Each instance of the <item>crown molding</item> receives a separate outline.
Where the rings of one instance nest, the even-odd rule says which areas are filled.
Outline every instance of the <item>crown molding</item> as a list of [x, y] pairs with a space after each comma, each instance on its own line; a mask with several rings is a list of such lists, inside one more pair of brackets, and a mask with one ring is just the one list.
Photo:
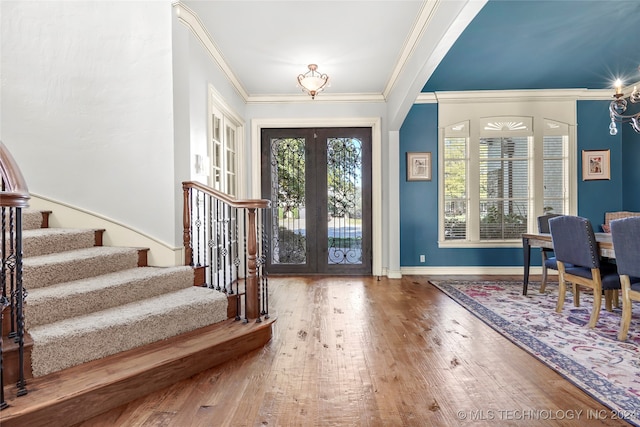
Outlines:
[[291, 95], [250, 95], [237, 78], [217, 47], [213, 39], [196, 13], [190, 9], [180, 1], [177, 1], [172, 4], [179, 21], [189, 29], [211, 56], [221, 69], [231, 84], [242, 99], [248, 104], [270, 104], [293, 103], [359, 103], [357, 102], [368, 103], [385, 102], [386, 100], [382, 94], [372, 93], [333, 94], [327, 93], [318, 94], [315, 99], [311, 99], [307, 94]]
[[[444, 101], [452, 103], [473, 101], [484, 102], [505, 102], [517, 100], [520, 101], [531, 101], [542, 100], [546, 101], [555, 100], [612, 100], [613, 96], [613, 89], [593, 89], [580, 88], [576, 89], [557, 89], [527, 90], [506, 90], [502, 91], [496, 90], [487, 91], [435, 92], [423, 92], [418, 95], [414, 104], [419, 104], [436, 103]], [[622, 91], [625, 93], [630, 93], [634, 86], [640, 86], [640, 82], [628, 86]]]
[[356, 93], [332, 94], [323, 92], [322, 94], [317, 94], [314, 100], [306, 94], [284, 95], [252, 95], [248, 97], [247, 104], [261, 104], [302, 103], [306, 104], [321, 103], [382, 103], [386, 102], [385, 98], [380, 94], [368, 93]]
[[201, 43], [221, 69], [233, 87], [246, 103], [249, 97], [249, 94], [237, 78], [215, 44], [211, 36], [195, 12], [190, 9], [180, 1], [177, 1], [172, 4], [179, 21], [186, 26]]

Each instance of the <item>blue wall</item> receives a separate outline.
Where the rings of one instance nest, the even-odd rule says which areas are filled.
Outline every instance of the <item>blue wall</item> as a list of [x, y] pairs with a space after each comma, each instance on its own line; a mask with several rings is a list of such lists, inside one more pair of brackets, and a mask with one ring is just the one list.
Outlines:
[[[623, 209], [622, 152], [622, 132], [618, 124], [618, 135], [612, 137], [609, 133], [610, 120], [609, 115], [609, 101], [578, 101], [577, 106], [578, 125], [577, 130], [578, 154], [578, 215], [585, 217], [590, 219], [596, 231], [601, 231], [600, 226], [604, 221], [605, 211], [618, 211]], [[582, 150], [605, 150], [610, 149], [611, 180], [601, 180], [582, 181]]]
[[[438, 248], [438, 153], [437, 104], [417, 104], [412, 107], [400, 130], [400, 156], [402, 160], [400, 168], [400, 266], [522, 266], [522, 248]], [[627, 124], [617, 136], [609, 135], [608, 101], [577, 101], [578, 184], [578, 214], [591, 220], [596, 231], [604, 220], [604, 215], [606, 211], [629, 210], [640, 211], [640, 198], [637, 194], [640, 187], [640, 168], [635, 165], [640, 156], [640, 137]], [[581, 166], [581, 153], [583, 149], [592, 150], [610, 149], [611, 169], [611, 181], [582, 181]], [[432, 152], [432, 181], [406, 181], [406, 152], [427, 151]], [[532, 266], [540, 262], [538, 251], [532, 251]], [[426, 255], [426, 263], [419, 263], [419, 254]], [[623, 161], [623, 144], [625, 157]]]

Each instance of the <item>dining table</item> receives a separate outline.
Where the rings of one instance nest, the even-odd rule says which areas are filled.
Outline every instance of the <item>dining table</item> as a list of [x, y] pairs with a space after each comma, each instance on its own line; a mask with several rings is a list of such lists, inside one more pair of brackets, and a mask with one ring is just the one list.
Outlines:
[[[527, 295], [530, 269], [530, 259], [531, 247], [548, 248], [553, 249], [553, 245], [551, 235], [550, 233], [546, 233], [530, 234], [526, 233], [522, 234], [523, 256], [524, 275], [523, 282], [523, 295]], [[598, 232], [599, 233], [594, 233], [601, 257], [611, 258], [615, 258], [615, 254], [612, 239], [610, 233]]]

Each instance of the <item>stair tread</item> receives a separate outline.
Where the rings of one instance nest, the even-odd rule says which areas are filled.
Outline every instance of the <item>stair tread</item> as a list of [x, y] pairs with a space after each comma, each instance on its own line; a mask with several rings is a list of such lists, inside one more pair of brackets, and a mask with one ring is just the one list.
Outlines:
[[96, 312], [30, 328], [29, 331], [34, 343], [31, 353], [31, 365], [34, 378], [73, 366], [182, 334], [190, 331], [226, 320], [228, 300], [225, 294], [210, 289], [192, 286], [192, 287]]
[[96, 230], [95, 229], [77, 228], [37, 228], [35, 229], [27, 229], [23, 230], [23, 239], [40, 236], [47, 236], [61, 234], [81, 234], [89, 232], [93, 234]]
[[193, 286], [193, 269], [187, 265], [176, 267], [138, 267], [78, 280], [56, 284], [40, 288], [31, 289], [25, 301], [25, 319], [27, 330], [39, 325], [57, 321], [120, 305]]
[[29, 257], [40, 256], [48, 254], [93, 247], [95, 246], [96, 238], [96, 230], [92, 229], [64, 228], [38, 228], [23, 231], [23, 256], [25, 259]]
[[[38, 288], [30, 290], [26, 301], [28, 305], [43, 299], [56, 299], [67, 298], [74, 295], [82, 294], [96, 290], [128, 283], [130, 281], [163, 276], [172, 274], [177, 271], [191, 270], [190, 266], [181, 266], [177, 267], [137, 267], [93, 277], [60, 283], [42, 288]], [[193, 286], [190, 282], [187, 286]]]
[[25, 257], [23, 260], [23, 267], [37, 266], [62, 262], [67, 262], [71, 261], [76, 262], [82, 259], [91, 259], [110, 254], [137, 253], [140, 248], [100, 246], [94, 246], [94, 247], [43, 255], [31, 257]]
[[175, 311], [183, 307], [191, 307], [202, 306], [210, 302], [219, 301], [224, 302], [224, 318], [213, 320], [217, 322], [226, 319], [226, 310], [227, 296], [220, 292], [205, 288], [191, 286], [191, 287], [123, 305], [77, 317], [31, 328], [29, 332], [37, 346], [40, 340], [64, 337], [69, 340], [73, 334], [85, 332], [104, 327], [123, 325], [128, 325], [137, 320], [156, 314], [165, 314], [169, 311]]
[[23, 231], [30, 229], [36, 229], [41, 228], [43, 219], [42, 215], [42, 211], [33, 209], [26, 208], [28, 209], [23, 210], [23, 217], [22, 219]]
[[139, 249], [123, 247], [109, 247], [95, 246], [95, 247], [80, 249], [40, 256], [28, 257], [23, 260], [23, 285], [27, 290], [49, 286], [56, 284], [93, 277], [118, 271], [125, 270], [139, 266]]

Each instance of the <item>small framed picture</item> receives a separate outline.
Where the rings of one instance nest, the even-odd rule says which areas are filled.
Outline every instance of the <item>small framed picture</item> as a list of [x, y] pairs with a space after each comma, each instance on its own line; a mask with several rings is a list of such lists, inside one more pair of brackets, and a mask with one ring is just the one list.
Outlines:
[[590, 180], [610, 180], [610, 150], [582, 150], [582, 163], [583, 181]]
[[431, 152], [407, 152], [407, 181], [429, 181], [432, 179], [431, 156]]

